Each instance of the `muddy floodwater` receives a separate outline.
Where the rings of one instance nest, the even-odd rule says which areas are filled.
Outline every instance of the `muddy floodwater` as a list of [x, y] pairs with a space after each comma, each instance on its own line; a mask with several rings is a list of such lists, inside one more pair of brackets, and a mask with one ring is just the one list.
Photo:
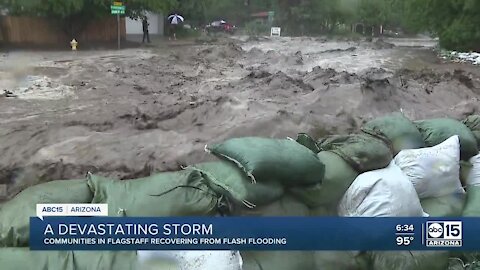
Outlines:
[[432, 50], [437, 41], [428, 39], [389, 39], [381, 41], [334, 41], [323, 38], [237, 38], [207, 45], [189, 44], [176, 45], [166, 44], [151, 49], [130, 49], [118, 51], [36, 52], [12, 52], [0, 54], [0, 91], [7, 91], [9, 95], [0, 98], [0, 184], [6, 184], [11, 195], [28, 186], [49, 180], [82, 178], [88, 171], [106, 176], [124, 179], [140, 177], [159, 171], [177, 170], [182, 166], [212, 159], [204, 151], [204, 145], [239, 136], [294, 137], [300, 132], [306, 132], [317, 138], [329, 134], [356, 132], [365, 121], [389, 112], [402, 111], [412, 119], [449, 116], [459, 119], [473, 113], [479, 113], [480, 81], [480, 68], [465, 64], [443, 63]]

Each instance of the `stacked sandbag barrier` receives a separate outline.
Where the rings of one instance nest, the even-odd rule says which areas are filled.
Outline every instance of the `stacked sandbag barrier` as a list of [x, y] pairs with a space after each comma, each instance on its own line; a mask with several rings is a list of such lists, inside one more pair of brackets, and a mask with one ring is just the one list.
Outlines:
[[453, 119], [445, 118], [437, 118], [439, 119], [434, 119], [415, 121], [415, 124], [420, 131], [427, 146], [434, 146], [439, 144], [454, 135], [459, 136], [460, 144], [461, 159], [467, 161], [479, 152], [477, 139], [471, 129], [463, 123]]
[[137, 262], [136, 257], [136, 252], [132, 251], [55, 251], [31, 251], [27, 248], [2, 248], [0, 251], [0, 266], [2, 270], [91, 270], [131, 270], [136, 269]]
[[[160, 173], [138, 179], [120, 180], [89, 174], [86, 179], [57, 181], [35, 186], [27, 189], [0, 207], [0, 247], [0, 262], [7, 262], [0, 269], [133, 269], [138, 252], [41, 252], [31, 257], [39, 263], [19, 259], [29, 257], [28, 244], [29, 217], [35, 215], [35, 203], [109, 203], [109, 216], [216, 216], [220, 215], [243, 216], [387, 216], [480, 216], [480, 159], [478, 155], [480, 127], [480, 116], [470, 116], [461, 122], [447, 118], [413, 121], [398, 112], [371, 120], [363, 125], [359, 134], [335, 135], [317, 139], [300, 132], [296, 140], [250, 137], [229, 139], [224, 142], [205, 146], [206, 151], [217, 157], [216, 161], [190, 165], [178, 172]], [[339, 270], [356, 269], [408, 269], [447, 269], [450, 256], [465, 261], [479, 260], [480, 256], [471, 253], [425, 252], [365, 252], [253, 251], [241, 252], [244, 269], [261, 270], [278, 269], [292, 270], [303, 269]], [[450, 164], [445, 175], [440, 176], [434, 171], [414, 171], [412, 164], [429, 163], [433, 160]], [[395, 206], [387, 209], [373, 202], [376, 198], [383, 200], [383, 205]], [[225, 266], [218, 265], [217, 269], [231, 270]]]
[[[242, 251], [241, 254], [244, 261], [243, 270], [254, 270], [273, 269], [286, 270], [315, 269], [314, 259], [312, 251]], [[257, 207], [253, 209], [244, 208], [239, 210], [233, 214], [240, 216], [261, 216], [265, 217], [270, 216], [294, 216], [299, 217], [304, 216], [309, 216], [309, 209], [303, 204], [291, 196], [286, 194], [285, 196], [273, 203], [261, 207]]]
[[[466, 196], [465, 204], [463, 210], [462, 215], [466, 217], [480, 217], [480, 153], [470, 159], [471, 169], [468, 174], [466, 180], [465, 184]], [[452, 254], [454, 258], [450, 263], [450, 267], [449, 270], [458, 270], [469, 269], [465, 266], [475, 266], [480, 264], [480, 253], [476, 252], [456, 252]]]
[[[321, 185], [323, 181], [325, 172], [325, 165], [315, 153], [306, 147], [290, 139], [271, 139], [252, 137], [229, 139], [223, 143], [206, 146], [206, 150], [219, 158], [217, 162], [198, 164], [190, 167], [202, 171], [213, 185], [228, 197], [233, 199], [234, 205], [230, 214], [236, 216], [309, 216], [309, 208], [286, 191], [299, 187], [307, 187]], [[314, 269], [314, 263], [313, 252], [307, 251], [245, 251], [241, 253], [244, 264], [242, 269], [249, 270], [276, 269], [282, 270]]]
[[[459, 179], [460, 143], [459, 136], [455, 135], [435, 146], [418, 149], [406, 149], [399, 152], [395, 157], [393, 162], [412, 185], [415, 191], [417, 198], [422, 201], [421, 208], [430, 216], [459, 216], [463, 205], [463, 198], [464, 192]], [[385, 269], [389, 267], [393, 269], [447, 269], [450, 255], [447, 251], [401, 251], [397, 252], [370, 252], [373, 263], [372, 269]], [[395, 264], [395, 268], [391, 267]]]
[[159, 173], [151, 176], [132, 180], [125, 180], [121, 181], [90, 174], [88, 176], [88, 184], [90, 188], [94, 193], [92, 203], [104, 203], [108, 204], [109, 216], [147, 217], [166, 216], [212, 216], [217, 214], [219, 208], [222, 204], [222, 199], [208, 187], [205, 180], [200, 172], [193, 170], [182, 170], [184, 171]]
[[35, 270], [40, 269], [79, 270], [108, 269], [129, 270], [133, 269], [132, 265], [136, 263], [136, 252], [124, 251], [120, 252], [56, 251], [30, 251], [28, 247], [29, 237], [29, 218], [36, 215], [36, 204], [45, 203], [91, 203], [94, 197], [94, 194], [88, 185], [87, 179], [77, 179], [75, 180], [58, 180], [36, 185], [25, 189], [12, 199], [2, 204], [0, 208], [0, 269], [5, 270]]
[[29, 227], [30, 217], [36, 216], [36, 204], [49, 203], [90, 203], [93, 198], [93, 192], [90, 190], [86, 179], [79, 179], [75, 180], [59, 180], [41, 184], [30, 187], [24, 190], [12, 199], [2, 204], [0, 211], [0, 247], [24, 247], [28, 246], [29, 236]]
[[[301, 192], [293, 191], [295, 195], [310, 195], [297, 197], [313, 208], [311, 214], [320, 216], [339, 214], [331, 208], [338, 205], [338, 201], [347, 191], [358, 175], [365, 172], [365, 168], [375, 171], [380, 169], [391, 160], [388, 152], [384, 149], [389, 148], [391, 152], [391, 156], [401, 160], [402, 156], [416, 153], [404, 153], [398, 155], [402, 150], [415, 149], [422, 150], [425, 154], [424, 147], [439, 145], [456, 135], [458, 143], [458, 155], [444, 157], [443, 163], [452, 163], [448, 170], [449, 174], [439, 178], [446, 180], [442, 183], [437, 183], [440, 189], [433, 183], [429, 189], [434, 191], [417, 197], [416, 201], [420, 200], [420, 207], [427, 215], [440, 217], [447, 216], [460, 216], [465, 202], [465, 193], [461, 186], [465, 183], [472, 170], [472, 162], [468, 162], [471, 156], [478, 153], [478, 142], [474, 132], [478, 130], [478, 116], [471, 116], [462, 122], [451, 119], [435, 119], [412, 122], [401, 113], [394, 113], [389, 115], [375, 119], [365, 124], [362, 128], [362, 134], [354, 135], [332, 136], [328, 138], [323, 138], [316, 142], [304, 134], [299, 134], [297, 141], [322, 156], [335, 154], [350, 170], [343, 169], [333, 174], [338, 178], [332, 181], [331, 172], [334, 167], [331, 163], [325, 161], [325, 176], [322, 184], [310, 189], [301, 188]], [[445, 252], [416, 252], [348, 252], [315, 252], [316, 269], [446, 269], [448, 265], [449, 253]], [[332, 194], [328, 190], [338, 194], [330, 206], [324, 202], [324, 197], [314, 195]], [[360, 215], [360, 213], [383, 213], [367, 206], [363, 209], [359, 206], [361, 210], [356, 212], [352, 216]], [[436, 176], [423, 174], [424, 179], [439, 180]], [[385, 145], [380, 144], [376, 141], [369, 138], [365, 134], [381, 140]], [[408, 168], [404, 167], [404, 174], [408, 174]], [[431, 153], [431, 159], [436, 159], [435, 154]], [[380, 149], [375, 153], [369, 154], [368, 151], [374, 151]], [[377, 147], [368, 147], [375, 143]], [[475, 196], [473, 188], [471, 198]], [[383, 216], [395, 216], [387, 213]], [[329, 189], [321, 189], [330, 185]], [[350, 142], [345, 146], [345, 140]], [[386, 189], [397, 188], [392, 186]], [[477, 205], [480, 210], [480, 201]], [[413, 179], [410, 174], [409, 180]], [[433, 152], [439, 150], [434, 148]], [[393, 200], [390, 205], [394, 204]]]
[[465, 119], [461, 122], [470, 129], [474, 135], [477, 141], [477, 144], [480, 148], [480, 115], [470, 115]]

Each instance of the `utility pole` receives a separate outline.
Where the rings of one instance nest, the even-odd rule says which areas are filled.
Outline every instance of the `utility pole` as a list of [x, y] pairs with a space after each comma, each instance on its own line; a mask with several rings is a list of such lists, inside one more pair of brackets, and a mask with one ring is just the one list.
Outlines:
[[121, 37], [120, 30], [120, 14], [117, 14], [117, 40], [118, 50], [120, 50], [120, 41]]

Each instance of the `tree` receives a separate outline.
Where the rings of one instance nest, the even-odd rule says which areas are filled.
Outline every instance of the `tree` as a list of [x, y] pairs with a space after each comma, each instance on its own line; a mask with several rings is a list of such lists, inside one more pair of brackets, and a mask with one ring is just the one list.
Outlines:
[[408, 26], [412, 29], [420, 31], [428, 31], [439, 36], [440, 41], [440, 45], [447, 49], [468, 51], [473, 50], [480, 51], [480, 30], [478, 26], [480, 23], [480, 2], [477, 0], [405, 0], [405, 14], [408, 19]]
[[386, 23], [389, 11], [387, 7], [387, 0], [360, 0], [358, 8], [358, 17], [361, 21], [367, 25], [372, 26], [382, 25]]
[[[53, 20], [64, 29], [67, 34], [72, 37], [77, 35], [82, 32], [85, 27], [91, 20], [100, 18], [110, 16], [110, 6], [113, 1], [107, 0], [1, 0], [0, 5], [8, 9], [10, 14], [15, 15], [28, 15], [48, 17]], [[176, 3], [176, 0], [125, 0], [124, 2], [127, 7], [126, 12], [128, 17], [137, 18], [147, 10], [155, 11], [166, 10], [172, 5]]]

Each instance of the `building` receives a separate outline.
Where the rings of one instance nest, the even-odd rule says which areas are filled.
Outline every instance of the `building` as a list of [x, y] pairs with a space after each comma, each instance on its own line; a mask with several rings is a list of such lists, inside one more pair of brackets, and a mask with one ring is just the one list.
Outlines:
[[267, 11], [265, 12], [260, 12], [252, 14], [251, 15], [252, 18], [258, 22], [262, 23], [263, 24], [267, 24], [271, 25], [273, 22], [275, 13], [272, 11]]
[[[163, 14], [157, 14], [148, 12], [147, 17], [149, 24], [149, 32], [150, 36], [164, 36], [164, 26], [165, 22]], [[130, 18], [126, 18], [126, 34], [128, 40], [133, 40], [137, 41], [142, 38], [143, 34], [142, 22], [141, 19], [135, 20]]]

